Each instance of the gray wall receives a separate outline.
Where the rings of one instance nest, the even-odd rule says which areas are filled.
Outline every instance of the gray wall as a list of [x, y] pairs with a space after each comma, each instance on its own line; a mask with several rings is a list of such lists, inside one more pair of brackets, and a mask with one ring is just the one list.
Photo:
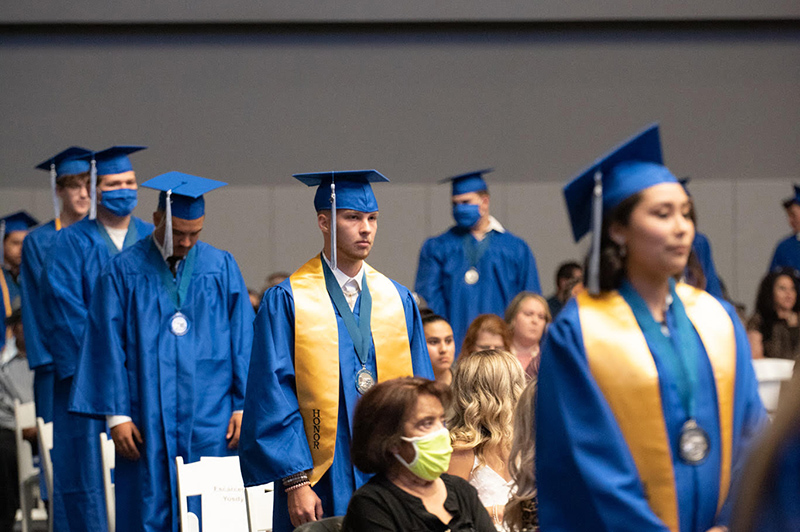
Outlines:
[[[677, 3], [647, 11], [609, 0], [600, 11], [585, 12], [570, 3], [544, 2], [538, 15], [519, 3], [508, 3], [507, 23], [387, 24], [387, 20], [496, 20], [468, 1], [460, 13], [416, 13], [411, 6], [402, 15], [363, 6], [359, 13], [307, 9], [276, 3], [271, 13], [250, 13], [241, 0], [214, 18], [213, 2], [205, 0], [193, 12], [200, 21], [260, 21], [246, 24], [132, 24], [136, 21], [192, 21], [185, 9], [169, 4], [159, 13], [130, 1], [131, 11], [108, 13], [98, 2], [60, 3], [40, 12], [24, 2], [2, 8], [0, 23], [0, 213], [24, 207], [45, 218], [49, 212], [46, 174], [30, 169], [47, 156], [73, 144], [100, 149], [112, 144], [147, 144], [150, 149], [132, 157], [141, 180], [174, 169], [228, 181], [233, 185], [211, 195], [205, 239], [236, 254], [249, 285], [258, 286], [269, 271], [295, 268], [320, 247], [311, 204], [312, 192], [289, 178], [293, 172], [376, 167], [394, 181], [376, 188], [382, 211], [378, 241], [371, 263], [405, 284], [412, 284], [420, 242], [450, 225], [447, 187], [433, 185], [436, 179], [474, 168], [492, 166], [492, 210], [507, 227], [527, 239], [538, 258], [544, 288], [551, 290], [554, 266], [563, 259], [583, 256], [582, 247], [572, 245], [559, 187], [604, 151], [651, 121], [661, 121], [666, 161], [677, 175], [693, 175], [692, 190], [698, 204], [701, 228], [711, 237], [718, 266], [734, 295], [750, 305], [776, 240], [788, 231], [779, 203], [798, 179], [800, 127], [800, 28], [797, 3], [706, 2], [699, 6]], [[311, 21], [314, 17], [334, 21], [349, 17], [361, 24], [276, 24], [278, 20]], [[138, 214], [148, 216], [155, 196], [143, 193]], [[78, 20], [97, 24], [63, 25]]]

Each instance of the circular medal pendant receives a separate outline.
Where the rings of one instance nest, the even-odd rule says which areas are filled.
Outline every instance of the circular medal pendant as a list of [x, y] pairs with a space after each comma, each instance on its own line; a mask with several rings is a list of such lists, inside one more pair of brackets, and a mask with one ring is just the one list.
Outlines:
[[172, 317], [170, 321], [170, 331], [176, 336], [181, 336], [185, 335], [188, 331], [189, 327], [189, 323], [185, 315], [180, 312], [176, 312]]
[[355, 383], [357, 391], [362, 395], [375, 385], [375, 378], [371, 372], [367, 368], [363, 368], [357, 372], [356, 377]]
[[469, 285], [473, 285], [477, 283], [479, 279], [479, 274], [476, 268], [472, 267], [465, 274], [464, 278], [465, 282]]
[[704, 430], [699, 427], [694, 419], [688, 419], [682, 426], [679, 441], [679, 455], [682, 461], [690, 465], [697, 465], [703, 462], [709, 454], [710, 445], [708, 436]]

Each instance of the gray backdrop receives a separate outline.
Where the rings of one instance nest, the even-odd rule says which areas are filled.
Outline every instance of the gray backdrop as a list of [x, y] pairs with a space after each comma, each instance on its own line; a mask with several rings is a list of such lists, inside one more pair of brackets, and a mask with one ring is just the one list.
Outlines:
[[[269, 9], [241, 0], [226, 3], [224, 9], [209, 0], [191, 3], [126, 2], [124, 9], [102, 1], [17, 3], [0, 10], [0, 213], [25, 208], [44, 218], [51, 216], [46, 174], [31, 168], [48, 156], [72, 144], [101, 149], [112, 144], [146, 144], [151, 148], [132, 157], [141, 181], [171, 169], [228, 181], [232, 185], [211, 195], [204, 239], [235, 254], [249, 285], [258, 288], [269, 271], [294, 269], [321, 247], [312, 206], [313, 193], [291, 179], [291, 173], [335, 169], [377, 168], [393, 181], [375, 188], [381, 207], [380, 231], [371, 264], [405, 284], [412, 285], [422, 239], [446, 229], [450, 223], [447, 187], [434, 185], [437, 178], [491, 165], [492, 211], [506, 226], [532, 244], [546, 292], [558, 261], [582, 256], [585, 244], [572, 244], [559, 187], [604, 151], [652, 121], [661, 122], [666, 163], [679, 175], [692, 175], [701, 228], [711, 237], [718, 266], [733, 295], [750, 305], [776, 240], [789, 231], [779, 204], [798, 177], [800, 128], [800, 6], [795, 2], [723, 2], [642, 4], [609, 0], [593, 3], [590, 11], [570, 2], [510, 2], [488, 12], [484, 3], [365, 3], [268, 3]], [[142, 193], [137, 215], [148, 217], [156, 201], [153, 193]]]

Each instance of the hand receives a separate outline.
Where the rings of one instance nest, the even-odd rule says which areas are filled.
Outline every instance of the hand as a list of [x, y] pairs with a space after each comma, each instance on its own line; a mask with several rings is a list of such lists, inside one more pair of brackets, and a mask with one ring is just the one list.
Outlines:
[[111, 436], [115, 444], [115, 449], [118, 454], [127, 459], [133, 461], [138, 460], [140, 456], [137, 446], [143, 444], [143, 439], [138, 429], [133, 422], [128, 421], [115, 426], [110, 429]]
[[36, 443], [37, 433], [37, 428], [35, 427], [22, 428], [22, 435], [23, 439], [30, 442], [34, 445]]
[[233, 449], [237, 448], [239, 440], [242, 421], [242, 412], [234, 412], [230, 419], [226, 435], [226, 439], [229, 440], [228, 449]]
[[729, 532], [729, 528], [722, 526], [716, 526], [711, 528], [706, 532]]
[[321, 500], [311, 488], [309, 485], [287, 492], [289, 514], [292, 525], [297, 527], [304, 523], [320, 520], [323, 516]]

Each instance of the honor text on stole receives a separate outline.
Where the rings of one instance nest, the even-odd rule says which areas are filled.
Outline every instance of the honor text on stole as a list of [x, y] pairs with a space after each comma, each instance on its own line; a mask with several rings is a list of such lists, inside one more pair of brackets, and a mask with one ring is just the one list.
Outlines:
[[314, 430], [313, 437], [313, 445], [315, 450], [319, 450], [320, 432], [321, 418], [319, 409], [312, 409], [313, 423]]

